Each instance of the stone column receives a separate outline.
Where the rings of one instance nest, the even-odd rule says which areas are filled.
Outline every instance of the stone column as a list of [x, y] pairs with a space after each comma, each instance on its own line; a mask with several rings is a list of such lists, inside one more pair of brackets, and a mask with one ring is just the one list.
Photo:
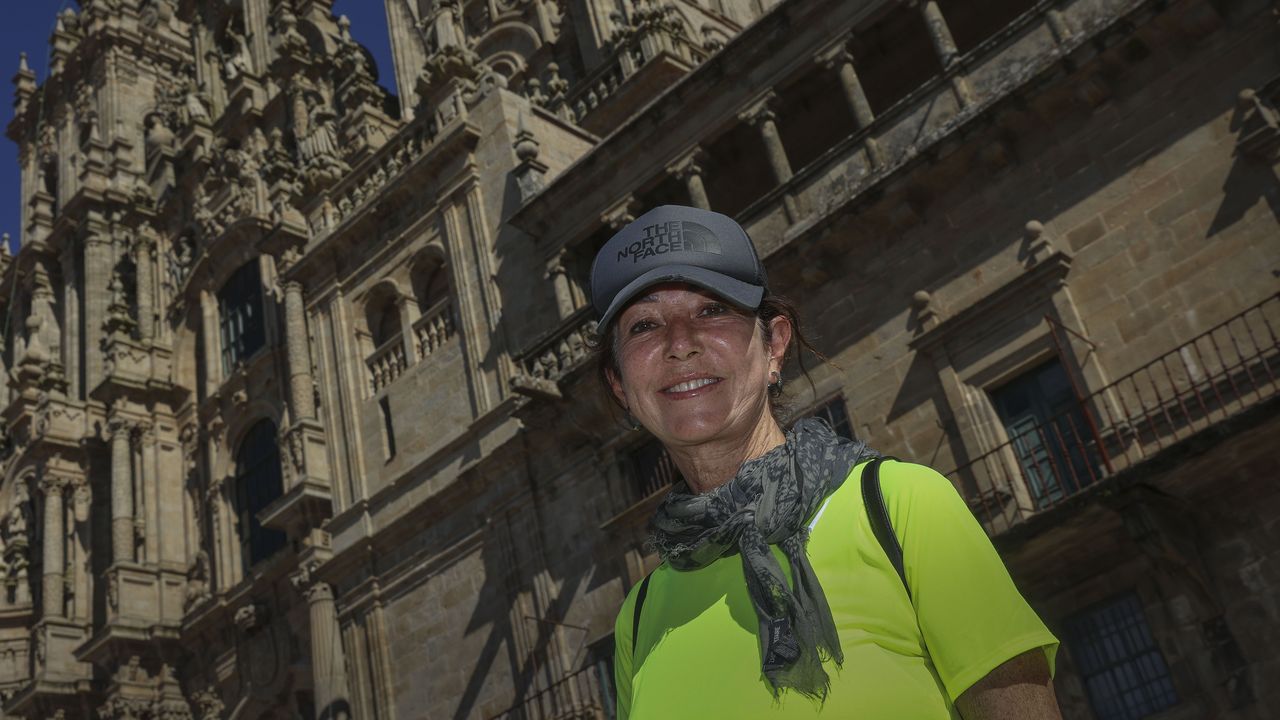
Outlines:
[[321, 720], [337, 720], [351, 717], [351, 712], [344, 656], [332, 587], [327, 583], [313, 582], [305, 591], [309, 609], [313, 678], [317, 718]]
[[221, 360], [219, 352], [219, 318], [217, 301], [213, 294], [207, 291], [201, 291], [200, 298], [202, 343], [204, 348], [205, 397], [213, 395], [219, 387], [221, 376]]
[[[919, 5], [929, 35], [944, 71], [951, 69], [959, 55], [959, 51], [942, 14], [936, 0], [923, 0]], [[951, 85], [962, 108], [973, 104], [972, 93], [964, 76], [957, 72], [951, 76]]]
[[[285, 298], [285, 331], [290, 378], [290, 406], [295, 421], [314, 418], [315, 414], [313, 386], [310, 364], [302, 283], [292, 280], [283, 283]], [[403, 332], [411, 334], [411, 329], [406, 327]]]
[[562, 249], [556, 256], [554, 260], [548, 267], [547, 276], [552, 282], [557, 305], [559, 318], [563, 320], [571, 315], [575, 309], [567, 269], [565, 265], [565, 253]]
[[[770, 92], [752, 107], [740, 114], [740, 119], [756, 127], [760, 132], [775, 184], [782, 185], [790, 180], [793, 173], [776, 124], [776, 114], [773, 108], [776, 101], [776, 95]], [[784, 197], [784, 205], [789, 221], [793, 223], [799, 219], [798, 207], [793, 196], [788, 192]]]
[[62, 617], [64, 613], [64, 541], [65, 537], [63, 491], [66, 482], [61, 478], [46, 477], [41, 480], [40, 487], [45, 496], [43, 535], [43, 617]]
[[[854, 118], [857, 131], [865, 131], [873, 124], [875, 117], [854, 66], [852, 54], [843, 45], [820, 57], [819, 62], [829, 69], [837, 73], [845, 100]], [[874, 169], [884, 165], [882, 154], [876, 139], [868, 135], [863, 142], [870, 162]]]
[[131, 424], [117, 419], [109, 422], [111, 458], [111, 501], [113, 562], [130, 561], [134, 560], [134, 502], [132, 477], [130, 436], [132, 428]]
[[695, 207], [707, 210], [711, 209], [703, 181], [703, 164], [706, 159], [706, 152], [699, 147], [695, 147], [693, 150], [667, 168], [667, 172], [685, 183], [691, 204]]
[[153, 338], [155, 325], [154, 320], [154, 287], [152, 271], [152, 251], [153, 241], [145, 235], [140, 234], [135, 245], [136, 288], [137, 296], [139, 337], [144, 341], [148, 341]]

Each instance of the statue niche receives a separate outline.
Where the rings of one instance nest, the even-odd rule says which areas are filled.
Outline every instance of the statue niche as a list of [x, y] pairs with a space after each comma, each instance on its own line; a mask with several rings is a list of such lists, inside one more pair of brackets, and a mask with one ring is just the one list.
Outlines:
[[350, 168], [341, 156], [335, 124], [336, 116], [322, 94], [310, 83], [304, 80], [295, 84], [292, 95], [291, 109], [294, 139], [298, 163], [303, 172], [303, 177], [311, 192], [331, 186], [344, 176]]

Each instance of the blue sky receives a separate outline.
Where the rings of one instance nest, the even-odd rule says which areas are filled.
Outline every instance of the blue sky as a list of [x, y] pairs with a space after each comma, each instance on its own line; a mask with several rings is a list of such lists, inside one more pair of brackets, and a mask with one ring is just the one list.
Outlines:
[[[0, 25], [0, 78], [4, 79], [3, 88], [4, 101], [0, 103], [0, 127], [7, 128], [13, 117], [13, 85], [7, 81], [17, 72], [20, 52], [26, 52], [30, 66], [42, 84], [45, 76], [48, 42], [57, 14], [65, 7], [78, 7], [72, 0], [39, 0], [20, 2], [5, 2], [4, 18]], [[351, 31], [354, 37], [369, 48], [377, 61], [381, 85], [395, 91], [383, 0], [336, 0], [334, 7], [334, 15], [347, 15], [352, 21]], [[15, 244], [20, 235], [20, 179], [16, 145], [5, 136], [0, 141], [0, 233], [10, 233]]]

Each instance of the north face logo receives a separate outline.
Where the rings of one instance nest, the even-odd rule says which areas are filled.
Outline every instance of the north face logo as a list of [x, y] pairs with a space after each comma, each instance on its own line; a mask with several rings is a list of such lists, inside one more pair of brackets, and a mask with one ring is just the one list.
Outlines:
[[619, 262], [629, 258], [633, 263], [642, 258], [664, 254], [683, 252], [699, 252], [722, 255], [721, 244], [716, 236], [706, 227], [696, 223], [685, 221], [670, 221], [648, 226], [643, 229], [644, 237], [633, 242], [618, 252], [617, 258]]

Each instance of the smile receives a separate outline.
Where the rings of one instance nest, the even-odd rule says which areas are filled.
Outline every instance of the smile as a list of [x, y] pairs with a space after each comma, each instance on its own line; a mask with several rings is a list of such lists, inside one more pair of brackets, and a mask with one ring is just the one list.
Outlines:
[[720, 378], [698, 378], [674, 385], [663, 390], [666, 393], [678, 393], [691, 391], [720, 382]]

